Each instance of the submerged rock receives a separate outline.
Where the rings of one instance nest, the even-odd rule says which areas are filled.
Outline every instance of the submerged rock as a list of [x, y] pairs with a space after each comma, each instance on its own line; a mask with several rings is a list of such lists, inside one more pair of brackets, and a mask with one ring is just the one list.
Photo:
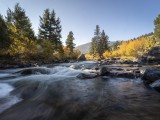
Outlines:
[[26, 75], [39, 74], [49, 74], [50, 72], [51, 71], [47, 68], [42, 68], [39, 67], [35, 68], [29, 68], [21, 70], [15, 73], [18, 73], [22, 75]]
[[89, 79], [97, 77], [97, 74], [93, 73], [79, 73], [81, 74], [77, 75], [77, 78], [84, 79]]
[[156, 81], [149, 85], [158, 91], [160, 92], [160, 80], [156, 80]]
[[34, 96], [38, 90], [38, 87], [40, 82], [36, 81], [32, 81], [26, 80], [27, 81], [21, 80], [23, 81], [18, 81], [13, 84], [13, 86], [16, 88], [10, 93], [13, 94], [25, 100], [26, 99], [28, 99]]

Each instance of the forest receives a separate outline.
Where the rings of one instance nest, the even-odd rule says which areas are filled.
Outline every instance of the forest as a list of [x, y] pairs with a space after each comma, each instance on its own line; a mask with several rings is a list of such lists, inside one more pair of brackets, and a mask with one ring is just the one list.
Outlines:
[[[56, 17], [56, 14], [54, 10], [45, 9], [43, 14], [39, 18], [39, 27], [37, 36], [32, 27], [32, 24], [24, 9], [17, 3], [13, 10], [9, 9], [8, 8], [6, 16], [0, 15], [0, 45], [1, 49], [0, 50], [0, 61], [3, 62], [8, 60], [11, 61], [24, 62], [33, 63], [38, 62], [42, 64], [44, 63], [57, 62], [61, 61], [66, 62], [70, 60], [76, 60], [81, 54], [79, 50], [75, 48], [74, 35], [72, 31], [69, 31], [68, 35], [66, 39], [65, 46], [60, 39], [62, 38], [61, 33], [62, 29], [60, 17]], [[91, 44], [90, 53], [85, 54], [85, 58], [89, 60], [98, 59], [118, 58], [123, 59], [129, 59], [133, 60], [138, 58], [144, 55], [153, 47], [159, 45], [160, 37], [160, 14], [154, 21], [155, 28], [153, 33], [149, 33], [126, 41], [127, 40], [116, 41], [113, 45], [109, 46], [109, 37], [104, 30], [101, 31], [99, 25], [96, 25], [96, 30], [95, 28], [93, 39], [92, 37]]]
[[7, 14], [5, 17], [1, 15], [0, 16], [0, 48], [1, 46], [0, 53], [0, 60], [1, 62], [6, 61], [29, 62], [30, 63], [41, 62], [42, 64], [45, 63], [61, 61], [65, 61], [75, 59], [80, 55], [80, 51], [76, 50], [75, 47], [74, 39], [74, 35], [72, 31], [69, 32], [67, 37], [65, 47], [60, 39], [62, 38], [61, 33], [62, 29], [61, 22], [60, 18], [56, 17], [56, 14], [54, 10], [50, 11], [49, 9], [44, 10], [44, 13], [39, 18], [39, 26], [38, 35], [35, 35], [35, 33], [32, 27], [32, 23], [31, 23], [29, 18], [26, 14], [25, 10], [21, 7], [19, 3], [17, 3], [14, 8], [14, 10], [9, 9], [7, 10]]

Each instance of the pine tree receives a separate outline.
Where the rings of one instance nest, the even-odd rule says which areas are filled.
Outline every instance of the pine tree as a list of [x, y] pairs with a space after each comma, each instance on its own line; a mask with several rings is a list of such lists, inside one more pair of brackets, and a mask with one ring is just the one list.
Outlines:
[[69, 49], [71, 57], [72, 57], [73, 53], [73, 49], [75, 48], [75, 45], [73, 41], [74, 40], [73, 33], [74, 32], [70, 31], [67, 37], [66, 42], [66, 47]]
[[100, 29], [99, 25], [96, 25], [96, 28], [94, 34], [96, 38], [97, 42], [100, 38]]
[[90, 54], [94, 56], [92, 57], [95, 58], [97, 54], [97, 46], [98, 48], [97, 42], [95, 37], [93, 37], [92, 40], [90, 50]]
[[110, 49], [108, 47], [109, 42], [108, 44], [108, 41], [109, 37], [105, 34], [104, 29], [101, 34], [100, 39], [98, 43], [98, 49], [99, 47], [98, 52], [98, 53], [100, 57], [101, 59], [103, 54], [106, 50]]
[[102, 58], [104, 52], [109, 49], [108, 45], [109, 43], [108, 39], [110, 38], [105, 34], [104, 29], [101, 34], [99, 25], [96, 25], [96, 28], [94, 33], [94, 37], [92, 39], [90, 51], [90, 54], [94, 55], [93, 56], [93, 58], [97, 56], [98, 54], [98, 57]]
[[13, 11], [9, 9], [8, 8], [6, 20], [8, 24], [15, 26], [17, 30], [17, 34], [22, 35], [25, 37], [26, 37], [30, 40], [35, 40], [36, 38], [34, 34], [34, 31], [33, 31], [31, 23], [29, 19], [26, 15], [25, 10], [20, 7], [19, 3], [18, 2], [15, 6], [14, 11]]
[[10, 44], [11, 40], [10, 42], [9, 36], [9, 32], [6, 24], [4, 19], [3, 18], [1, 14], [0, 17], [0, 48], [3, 49], [8, 48]]
[[160, 41], [160, 15], [158, 15], [156, 19], [154, 21], [155, 28], [154, 31], [154, 35], [157, 41]]
[[60, 20], [58, 17], [56, 20], [56, 16], [54, 10], [51, 11], [51, 13], [49, 9], [46, 9], [44, 12], [43, 16], [41, 17], [40, 18], [40, 25], [39, 32], [38, 36], [39, 40], [47, 40], [49, 41], [53, 44], [54, 48], [52, 49], [57, 50], [62, 50], [62, 43], [60, 39], [61, 39], [61, 33], [62, 29], [60, 24]]
[[96, 25], [96, 28], [94, 34], [94, 38], [93, 36], [90, 50], [90, 54], [94, 55], [93, 56], [93, 57], [97, 57], [95, 56], [99, 53], [100, 49], [100, 46], [98, 44], [100, 40], [100, 29], [99, 25]]

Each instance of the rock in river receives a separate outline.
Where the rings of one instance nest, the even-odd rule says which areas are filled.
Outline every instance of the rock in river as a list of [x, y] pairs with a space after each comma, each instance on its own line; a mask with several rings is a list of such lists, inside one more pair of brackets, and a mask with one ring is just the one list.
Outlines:
[[81, 74], [77, 75], [77, 78], [84, 79], [89, 79], [97, 77], [97, 74], [93, 73], [79, 73]]
[[82, 68], [78, 65], [71, 65], [70, 68], [75, 69], [79, 69]]
[[135, 78], [137, 76], [132, 72], [111, 72], [110, 76], [111, 75], [113, 77], [127, 78]]
[[102, 66], [99, 71], [99, 75], [102, 76], [108, 75], [110, 72], [110, 71], [107, 67], [103, 66]]
[[160, 70], [158, 69], [146, 69], [142, 78], [145, 84], [150, 84], [159, 79], [160, 79]]

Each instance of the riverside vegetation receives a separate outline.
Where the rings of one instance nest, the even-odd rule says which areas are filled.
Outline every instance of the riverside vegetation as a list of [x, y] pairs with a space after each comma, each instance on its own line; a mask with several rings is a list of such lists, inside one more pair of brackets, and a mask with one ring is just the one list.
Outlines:
[[[0, 52], [0, 62], [5, 64], [13, 62], [14, 65], [16, 63], [14, 62], [36, 63], [42, 64], [47, 63], [62, 61], [63, 62], [71, 60], [76, 60], [80, 55], [80, 51], [77, 49], [75, 49], [74, 36], [73, 32], [71, 30], [66, 38], [65, 47], [62, 43], [61, 38], [61, 32], [62, 30], [60, 18], [57, 18], [54, 10], [50, 11], [49, 9], [44, 10], [43, 16], [40, 16], [39, 29], [38, 35], [36, 36], [33, 29], [32, 30], [32, 25], [30, 21], [23, 8], [22, 9], [18, 3], [14, 6], [14, 10], [8, 9], [5, 18], [0, 14], [0, 46], [1, 47]], [[159, 30], [160, 26], [160, 15], [154, 20], [155, 28], [153, 33], [146, 34], [136, 38], [126, 41], [116, 41], [113, 45], [109, 46], [109, 38], [106, 34], [104, 30], [100, 31], [99, 25], [96, 25], [96, 30], [95, 28], [94, 36], [91, 43], [90, 53], [85, 55], [86, 59], [93, 60], [93, 59], [114, 58], [126, 59], [135, 60], [146, 54], [152, 48], [159, 45], [160, 38], [160, 34]]]
[[49, 9], [44, 10], [44, 12], [42, 16], [40, 16], [39, 29], [38, 35], [36, 36], [32, 27], [30, 20], [26, 14], [24, 9], [17, 3], [14, 8], [14, 10], [8, 9], [5, 18], [1, 15], [0, 16], [0, 29], [0, 61], [1, 63], [5, 62], [5, 64], [15, 62], [36, 63], [43, 63], [41, 64], [57, 61], [65, 61], [75, 59], [77, 59], [81, 52], [77, 50], [73, 41], [74, 40], [74, 36], [72, 31], [70, 31], [67, 38], [66, 39], [66, 46], [63, 46], [61, 39], [61, 32], [62, 30], [60, 18], [57, 18], [54, 10], [50, 11]]

